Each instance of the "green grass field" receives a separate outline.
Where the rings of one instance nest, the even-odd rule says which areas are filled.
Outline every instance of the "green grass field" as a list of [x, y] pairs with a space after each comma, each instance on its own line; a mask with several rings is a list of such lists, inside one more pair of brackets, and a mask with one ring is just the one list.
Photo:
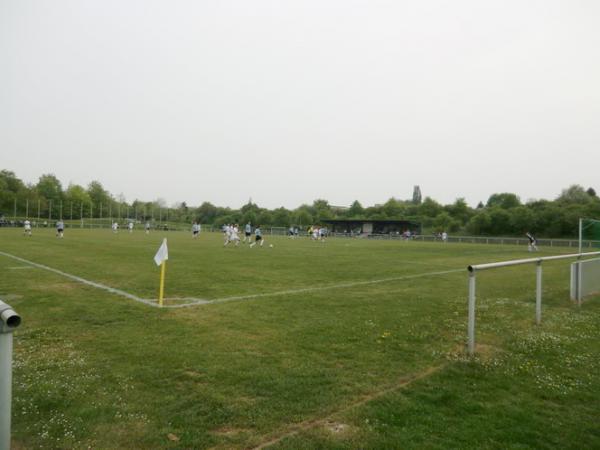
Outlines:
[[[195, 241], [188, 232], [113, 234], [107, 230], [69, 230], [61, 241], [50, 230], [35, 230], [31, 239], [15, 229], [0, 229], [0, 251], [145, 298], [156, 300], [160, 273], [152, 259], [164, 235], [169, 239], [165, 309], [158, 308], [95, 288], [0, 254], [0, 297], [23, 315], [23, 325], [14, 333], [13, 448], [272, 448], [276, 449], [505, 448], [600, 448], [600, 298], [590, 299], [580, 309], [569, 301], [569, 260], [544, 263], [543, 325], [535, 326], [535, 266], [522, 266], [481, 273], [478, 277], [477, 357], [466, 358], [467, 265], [528, 257], [526, 247], [334, 239], [324, 243], [267, 236], [264, 248], [223, 248], [221, 234], [204, 233]], [[176, 309], [188, 298], [214, 302]], [[542, 248], [540, 256], [571, 252], [567, 249]]]

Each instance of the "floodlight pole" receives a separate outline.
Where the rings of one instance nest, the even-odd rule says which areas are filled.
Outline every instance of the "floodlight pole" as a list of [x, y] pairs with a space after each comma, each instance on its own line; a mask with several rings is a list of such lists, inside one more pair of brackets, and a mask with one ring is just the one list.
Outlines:
[[475, 301], [476, 279], [475, 271], [469, 271], [469, 290], [468, 313], [468, 351], [469, 355], [473, 355], [475, 350]]

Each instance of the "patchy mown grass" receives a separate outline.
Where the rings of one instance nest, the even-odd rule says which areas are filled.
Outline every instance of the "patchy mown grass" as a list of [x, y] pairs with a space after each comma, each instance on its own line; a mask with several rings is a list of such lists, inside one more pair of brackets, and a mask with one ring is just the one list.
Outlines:
[[[42, 270], [8, 270], [16, 261], [0, 256], [0, 298], [8, 299], [23, 317], [23, 325], [15, 334], [13, 420], [13, 439], [15, 448], [249, 448], [267, 445], [276, 448], [600, 448], [600, 305], [595, 298], [579, 308], [568, 300], [568, 262], [544, 265], [543, 325], [535, 326], [534, 267], [483, 273], [478, 279], [477, 356], [465, 356], [467, 264], [523, 257], [523, 247], [331, 239], [326, 243], [266, 237], [274, 248], [223, 248], [219, 235], [204, 234], [197, 242], [181, 232], [169, 236], [170, 256], [167, 271], [167, 296], [212, 299], [392, 278], [386, 282], [270, 296], [178, 309], [158, 309], [95, 289]], [[0, 230], [0, 250], [147, 298], [156, 298], [158, 274], [152, 258], [163, 236], [138, 233], [114, 235], [105, 231], [69, 230], [64, 240], [55, 239], [51, 231], [35, 230], [31, 239], [22, 239], [18, 230]], [[460, 272], [405, 279], [399, 277], [463, 268]]]

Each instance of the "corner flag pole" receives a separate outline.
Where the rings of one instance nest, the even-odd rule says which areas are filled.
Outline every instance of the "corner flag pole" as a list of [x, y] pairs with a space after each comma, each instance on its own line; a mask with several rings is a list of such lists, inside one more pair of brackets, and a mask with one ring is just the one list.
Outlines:
[[161, 264], [160, 282], [159, 295], [159, 306], [161, 307], [163, 306], [164, 290], [165, 273], [166, 265], [166, 260], [163, 260]]
[[166, 260], [168, 260], [168, 253], [167, 240], [168, 239], [164, 238], [162, 243], [155, 256], [154, 257], [154, 261], [157, 266], [161, 266], [160, 282], [159, 293], [159, 297], [158, 302], [160, 307], [164, 306], [163, 305], [164, 293], [164, 287], [166, 264]]

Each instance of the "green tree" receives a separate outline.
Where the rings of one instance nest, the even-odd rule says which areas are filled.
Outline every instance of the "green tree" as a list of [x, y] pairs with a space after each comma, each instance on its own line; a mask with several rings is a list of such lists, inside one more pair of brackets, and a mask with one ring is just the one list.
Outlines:
[[324, 220], [331, 219], [334, 215], [329, 204], [327, 200], [318, 199], [313, 202], [312, 208], [314, 220], [320, 223]]
[[467, 204], [464, 198], [459, 198], [451, 205], [447, 205], [445, 208], [448, 213], [456, 220], [462, 225], [466, 224], [469, 220], [472, 217], [473, 213], [471, 209]]
[[15, 200], [17, 200], [17, 207], [20, 208], [24, 207], [23, 200], [28, 198], [32, 195], [30, 191], [18, 177], [13, 172], [6, 170], [2, 170], [0, 173], [0, 215], [7, 214], [14, 211]]
[[291, 223], [290, 214], [288, 210], [283, 207], [274, 210], [272, 216], [272, 225], [279, 227], [289, 227]]
[[430, 197], [426, 197], [423, 202], [419, 205], [418, 214], [422, 216], [433, 218], [443, 212], [443, 206], [431, 198]]
[[195, 210], [195, 215], [200, 222], [206, 224], [213, 224], [218, 215], [218, 208], [210, 202], [203, 202], [200, 207]]
[[37, 192], [43, 197], [47, 200], [51, 200], [56, 204], [62, 200], [63, 196], [63, 191], [62, 186], [60, 182], [55, 175], [51, 174], [45, 174], [40, 177], [36, 187]]
[[256, 224], [257, 220], [257, 215], [253, 210], [249, 210], [242, 215], [242, 219], [241, 224], [246, 225], [244, 224], [249, 223], [253, 225]]
[[241, 212], [243, 214], [247, 214], [245, 213], [251, 212], [255, 214], [255, 215], [259, 213], [260, 209], [256, 204], [249, 201], [248, 203], [243, 206], [242, 205]]
[[257, 225], [265, 226], [272, 225], [273, 223], [273, 215], [267, 210], [263, 210], [258, 214], [257, 219]]
[[[90, 215], [90, 208], [93, 208], [91, 204], [92, 202], [91, 198], [86, 190], [82, 186], [74, 184], [70, 184], [64, 194], [64, 198], [62, 214], [62, 218], [71, 218], [70, 213], [72, 205], [73, 217], [75, 219], [81, 219], [83, 210], [83, 217], [88, 218]], [[95, 209], [92, 209], [92, 213], [96, 213]]]
[[544, 202], [543, 206], [537, 208], [536, 212], [537, 232], [543, 236], [552, 237], [558, 237], [562, 236], [564, 217], [564, 208], [562, 208], [558, 205], [551, 202]]
[[451, 217], [447, 212], [442, 212], [434, 218], [432, 224], [436, 231], [442, 231], [453, 232], [457, 231], [460, 227], [459, 222]]
[[406, 210], [404, 203], [394, 198], [390, 198], [382, 207], [382, 212], [388, 217], [392, 219], [400, 219], [404, 218], [405, 208]]
[[355, 200], [347, 211], [346, 216], [350, 218], [351, 217], [357, 218], [363, 216], [364, 212], [364, 208], [358, 200]]
[[511, 216], [508, 211], [500, 207], [489, 208], [489, 213], [491, 221], [490, 229], [490, 233], [495, 236], [502, 236], [511, 234]]
[[297, 210], [294, 214], [293, 221], [294, 219], [295, 224], [302, 228], [305, 228], [312, 224], [314, 220], [312, 216], [308, 211], [304, 209], [299, 209], [301, 210]]
[[571, 185], [568, 189], [563, 189], [560, 195], [557, 199], [557, 203], [571, 203], [588, 204], [592, 199], [586, 190], [582, 186], [578, 185]]
[[102, 184], [98, 181], [93, 181], [88, 184], [87, 192], [92, 202], [96, 208], [98, 208], [101, 203], [105, 209], [108, 205], [112, 200], [111, 195], [103, 188]]
[[520, 206], [509, 210], [510, 218], [510, 226], [512, 234], [521, 235], [527, 232], [537, 233], [536, 218], [534, 212], [529, 208], [525, 206]]
[[520, 199], [516, 194], [510, 193], [497, 193], [490, 196], [487, 202], [487, 207], [499, 207], [504, 209], [508, 209], [517, 207], [521, 205]]
[[491, 229], [491, 225], [492, 221], [489, 213], [485, 210], [481, 210], [471, 217], [467, 225], [467, 231], [472, 235], [485, 235], [490, 233]]

